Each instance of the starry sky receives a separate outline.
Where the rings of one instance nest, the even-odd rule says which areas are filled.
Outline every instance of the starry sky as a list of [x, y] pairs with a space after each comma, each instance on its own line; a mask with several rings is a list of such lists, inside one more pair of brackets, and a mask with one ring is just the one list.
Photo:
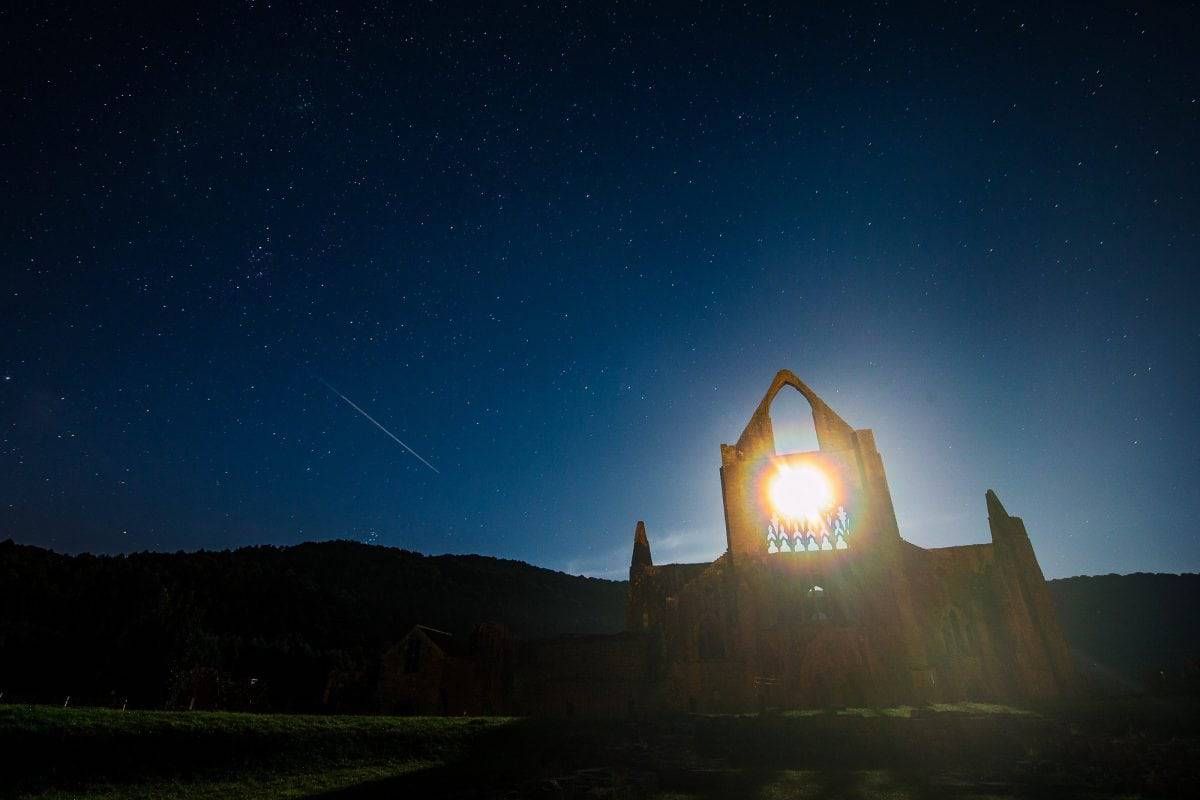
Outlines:
[[[1197, 278], [1200, 222], [1200, 16], [1186, 6], [1042, 3], [1024, 8], [967, 4], [760, 5], [628, 3], [338, 5], [250, 3], [129, 10], [57, 6], [0, 13], [0, 265], [0, 536], [69, 553], [195, 550], [344, 538], [429, 552], [478, 552], [609, 578], [626, 572], [635, 520], [646, 519], [656, 561], [711, 559], [724, 549], [717, 445], [734, 441], [778, 368], [792, 368], [852, 425], [876, 431], [904, 537], [924, 547], [988, 541], [984, 491], [991, 487], [1027, 525], [1046, 575], [1200, 570], [1200, 361]], [[774, 407], [782, 449], [812, 437], [803, 399], [787, 391]], [[338, 396], [353, 402], [437, 469], [426, 466]]]

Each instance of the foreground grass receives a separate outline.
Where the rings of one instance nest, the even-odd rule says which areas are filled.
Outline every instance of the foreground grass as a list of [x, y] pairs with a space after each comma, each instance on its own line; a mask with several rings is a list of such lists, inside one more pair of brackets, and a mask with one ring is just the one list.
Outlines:
[[281, 800], [285, 798], [307, 798], [354, 787], [401, 777], [433, 766], [423, 762], [395, 762], [361, 767], [325, 769], [317, 771], [266, 773], [223, 777], [216, 775], [190, 780], [149, 780], [127, 784], [104, 785], [26, 792], [18, 797], [42, 800], [132, 800], [136, 798], [178, 798], [182, 800], [223, 800], [227, 798], [248, 798], [252, 800]]
[[0, 730], [6, 734], [32, 735], [85, 733], [90, 736], [174, 734], [287, 736], [291, 738], [321, 738], [333, 735], [374, 738], [380, 736], [448, 742], [459, 741], [464, 728], [489, 728], [509, 724], [513, 718], [499, 717], [411, 717], [266, 714], [212, 711], [196, 712], [161, 711], [117, 711], [101, 708], [42, 706], [0, 705]]
[[112, 711], [103, 709], [0, 706], [0, 747], [9, 757], [0, 796], [40, 798], [226, 798], [296, 798], [394, 778], [455, 761], [472, 742], [513, 722], [506, 718], [357, 717], [194, 712]]
[[1123, 706], [1107, 703], [1032, 712], [1005, 706], [970, 703], [919, 707], [867, 708], [746, 715], [692, 716], [633, 723], [526, 719], [319, 716], [192, 712], [120, 712], [100, 709], [0, 706], [0, 796], [43, 800], [153, 798], [200, 800], [231, 797], [259, 800], [310, 797], [338, 800], [409, 797], [608, 797], [689, 800], [804, 798], [890, 798], [894, 800], [1072, 797], [1094, 800], [1147, 796], [1187, 796], [1200, 781], [1200, 705], [1136, 701]]
[[[1031, 711], [1007, 705], [973, 702], [932, 704], [924, 707], [902, 706], [879, 708], [870, 708], [850, 707], [838, 710], [834, 713], [845, 716], [903, 718], [911, 718], [916, 714], [930, 714], [1003, 715], [1032, 715]], [[815, 716], [826, 712], [816, 711], [788, 712], [788, 715]]]
[[670, 791], [656, 793], [651, 800], [773, 800], [1019, 800], [1023, 798], [1075, 798], [1079, 800], [1140, 800], [1142, 794], [1112, 794], [1102, 791], [1090, 792], [1059, 788], [1053, 791], [1031, 790], [1027, 787], [968, 780], [952, 776], [921, 776], [895, 770], [863, 770], [840, 772], [809, 770], [780, 770], [759, 784], [741, 788], [711, 789], [688, 792]]

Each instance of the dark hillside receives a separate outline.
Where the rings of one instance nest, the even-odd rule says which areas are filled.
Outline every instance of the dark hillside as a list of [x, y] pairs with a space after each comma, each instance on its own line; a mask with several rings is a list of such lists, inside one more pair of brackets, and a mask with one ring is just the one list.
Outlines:
[[1049, 587], [1070, 644], [1092, 682], [1106, 689], [1175, 693], [1200, 691], [1200, 575], [1196, 574], [1137, 574], [1076, 577], [1049, 581]]
[[356, 688], [357, 696], [339, 701], [370, 708], [374, 668], [383, 649], [418, 622], [463, 635], [479, 621], [502, 621], [521, 637], [620, 630], [624, 615], [626, 584], [567, 575], [517, 562], [479, 556], [435, 556], [344, 541], [214, 552], [70, 557], [8, 541], [0, 544], [0, 690], [17, 697], [59, 702], [69, 693], [78, 701], [111, 702], [127, 695], [134, 706], [151, 707], [190, 701], [197, 694], [205, 705], [299, 709], [321, 708], [331, 671]]
[[[0, 544], [0, 690], [10, 699], [103, 704], [118, 704], [127, 696], [131, 707], [187, 706], [274, 710], [373, 710], [377, 666], [383, 650], [419, 622], [463, 636], [479, 621], [502, 621], [519, 637], [618, 631], [623, 627], [627, 583], [571, 576], [519, 562], [479, 556], [425, 556], [414, 552], [343, 541], [210, 552], [116, 556], [67, 556], [7, 541]], [[1200, 575], [1137, 575], [1066, 578], [1049, 582], [1069, 641], [1094, 683], [1106, 689], [1164, 692], [1197, 691], [1200, 640]]]

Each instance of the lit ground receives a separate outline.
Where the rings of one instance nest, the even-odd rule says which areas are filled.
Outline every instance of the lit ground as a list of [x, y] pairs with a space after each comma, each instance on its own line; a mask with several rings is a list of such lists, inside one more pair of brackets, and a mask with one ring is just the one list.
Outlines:
[[29, 798], [288, 798], [497, 797], [698, 799], [703, 798], [961, 798], [1178, 796], [1195, 783], [1200, 753], [1194, 702], [1162, 704], [1130, 703], [1037, 714], [1007, 707], [972, 704], [931, 707], [792, 712], [762, 716], [694, 717], [643, 724], [509, 719], [361, 717], [117, 711], [0, 705], [0, 749], [5, 755], [0, 796]]

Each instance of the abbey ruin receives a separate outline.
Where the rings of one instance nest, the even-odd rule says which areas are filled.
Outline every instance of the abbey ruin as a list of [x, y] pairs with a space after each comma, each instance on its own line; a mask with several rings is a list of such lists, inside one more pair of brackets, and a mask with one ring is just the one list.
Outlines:
[[[1074, 668], [1022, 519], [1009, 515], [994, 492], [985, 494], [992, 543], [925, 549], [901, 538], [881, 457], [870, 430], [852, 428], [792, 372], [778, 372], [735, 445], [721, 445], [720, 477], [728, 550], [712, 563], [655, 565], [646, 526], [638, 521], [634, 535], [625, 633], [528, 641], [508, 641], [495, 626], [483, 626], [467, 641], [452, 643], [446, 634], [417, 627], [386, 657], [380, 695], [388, 709], [412, 712], [635, 715], [664, 712], [741, 712], [777, 708], [910, 704], [965, 700], [1025, 702], [1053, 699], [1073, 691]], [[776, 395], [787, 386], [799, 391], [811, 406], [819, 450], [777, 454], [770, 410]]]

